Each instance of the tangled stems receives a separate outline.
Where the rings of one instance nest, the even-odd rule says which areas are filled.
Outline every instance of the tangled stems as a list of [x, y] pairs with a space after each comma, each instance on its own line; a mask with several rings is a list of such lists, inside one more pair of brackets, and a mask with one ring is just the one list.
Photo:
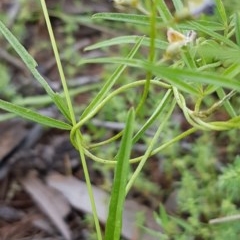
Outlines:
[[[76, 149], [77, 147], [75, 140], [75, 135], [78, 129], [80, 129], [83, 125], [86, 122], [94, 116], [105, 104], [109, 102], [109, 100], [113, 98], [115, 96], [125, 91], [130, 88], [132, 88], [143, 85], [146, 83], [146, 80], [140, 80], [129, 84], [127, 84], [117, 89], [111, 93], [97, 106], [84, 118], [82, 119], [76, 124], [73, 127], [70, 134], [70, 138], [71, 142]], [[150, 80], [151, 83], [161, 87], [169, 89], [171, 86], [167, 84], [154, 80]], [[109, 141], [105, 141], [105, 144], [113, 141], [117, 139], [113, 138]], [[121, 135], [122, 134], [117, 135], [120, 137]]]
[[[221, 131], [228, 130], [234, 128], [239, 128], [239, 117], [234, 117], [231, 119], [227, 121], [220, 121], [206, 122], [202, 120], [210, 115], [220, 107], [224, 104], [224, 102], [230, 99], [236, 92], [235, 90], [232, 91], [208, 109], [204, 111], [193, 111], [186, 106], [186, 102], [185, 99], [182, 94], [180, 94], [177, 88], [173, 86], [173, 92], [176, 100], [179, 106], [182, 110], [186, 120], [188, 121], [188, 123], [197, 129], [205, 131], [207, 130]], [[194, 110], [199, 109], [199, 105], [196, 109]]]
[[126, 195], [130, 189], [142, 170], [147, 160], [151, 154], [152, 151], [154, 146], [158, 139], [168, 120], [172, 113], [176, 104], [176, 101], [172, 101], [171, 106], [170, 106], [168, 111], [163, 118], [161, 123], [156, 132], [142, 158], [133, 174], [130, 179], [126, 187]]
[[[151, 12], [149, 20], [150, 28], [150, 45], [148, 57], [149, 62], [152, 63], [154, 62], [155, 54], [155, 47], [156, 29], [156, 5], [155, 0], [152, 0], [151, 8]], [[150, 83], [153, 74], [151, 73], [153, 72], [149, 71], [146, 76], [146, 81], [144, 86], [144, 90], [142, 96], [138, 105], [136, 109], [136, 113], [141, 113], [141, 110], [146, 100], [149, 93], [150, 86], [151, 82]]]
[[[198, 114], [187, 107], [185, 99], [176, 88], [161, 82], [155, 80], [151, 80], [151, 83], [165, 88], [169, 89], [165, 95], [166, 99], [170, 97], [172, 92], [173, 92], [175, 100], [179, 106], [181, 108], [186, 119], [191, 125], [192, 127], [169, 141], [154, 149], [152, 147], [147, 149], [145, 154], [141, 156], [135, 158], [129, 159], [130, 163], [136, 163], [141, 162], [149, 157], [158, 153], [172, 144], [179, 141], [184, 138], [198, 130], [207, 131], [211, 130], [220, 131], [227, 130], [233, 128], [239, 128], [240, 117], [235, 117], [230, 120], [225, 122], [219, 121], [207, 122], [203, 121], [203, 114]], [[71, 140], [74, 146], [78, 149], [78, 145], [75, 141], [75, 134], [79, 132], [79, 128], [87, 121], [95, 115], [110, 99], [119, 94], [127, 90], [127, 89], [139, 86], [144, 85], [146, 80], [141, 80], [136, 82], [128, 84], [114, 91], [89, 113], [89, 115], [84, 118], [75, 125], [72, 129], [70, 135]], [[117, 134], [111, 138], [104, 141], [87, 146], [82, 144], [82, 149], [85, 155], [94, 161], [105, 164], [115, 165], [116, 161], [113, 159], [105, 159], [98, 157], [91, 153], [89, 149], [102, 146], [103, 145], [108, 144], [116, 140], [121, 137], [122, 131]], [[224, 101], [229, 99], [236, 92], [230, 92], [225, 98], [215, 104], [204, 112], [209, 114], [217, 108], [215, 107], [220, 107]], [[138, 139], [138, 132], [133, 139], [134, 144]], [[166, 115], [162, 118], [165, 119]], [[145, 129], [143, 125], [142, 129]], [[150, 118], [155, 115], [153, 114]], [[165, 102], [165, 100], [162, 101]]]
[[[48, 30], [55, 57], [63, 88], [65, 97], [67, 104], [69, 112], [70, 119], [73, 126], [76, 125], [76, 120], [68, 88], [66, 80], [60, 58], [52, 27], [50, 21], [49, 16], [46, 5], [45, 0], [41, 0], [41, 3]], [[82, 137], [80, 132], [77, 132], [75, 136], [76, 143], [78, 147], [78, 149], [82, 164], [88, 192], [92, 209], [94, 221], [96, 229], [96, 233], [99, 240], [102, 240], [101, 230], [96, 208], [93, 192], [91, 184], [90, 176], [88, 170], [84, 153], [82, 143]]]
[[[170, 140], [158, 147], [152, 150], [149, 156], [149, 157], [154, 155], [160, 152], [166, 148], [173, 144], [190, 135], [198, 130], [197, 128], [193, 127], [180, 134], [174, 138]], [[88, 149], [84, 148], [84, 152], [86, 156], [95, 161], [99, 163], [114, 165], [116, 164], [116, 161], [113, 159], [105, 159], [98, 157], [91, 153]], [[130, 159], [129, 161], [131, 164], [140, 162], [142, 159], [144, 155], [138, 157]]]
[[[195, 126], [191, 128], [180, 134], [174, 138], [162, 144], [158, 147], [152, 150], [148, 157], [152, 156], [156, 154], [157, 154], [171, 145], [181, 140], [199, 130], [199, 126]], [[116, 161], [113, 159], [105, 159], [98, 157], [93, 154], [86, 148], [84, 148], [84, 151], [85, 155], [94, 161], [104, 164], [116, 165]], [[234, 122], [230, 120], [229, 122], [225, 124], [224, 122], [212, 122], [206, 127], [213, 126], [218, 127], [218, 131], [222, 131], [227, 129], [237, 127], [237, 123]], [[138, 157], [130, 159], [129, 161], [131, 164], [140, 162], [144, 156], [144, 155]], [[202, 120], [201, 124], [205, 123]], [[209, 130], [211, 129], [206, 129]]]

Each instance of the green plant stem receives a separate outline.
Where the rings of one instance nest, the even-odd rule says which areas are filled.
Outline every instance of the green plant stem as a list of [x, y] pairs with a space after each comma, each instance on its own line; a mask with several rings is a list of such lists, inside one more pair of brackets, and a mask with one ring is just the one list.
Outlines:
[[[128, 84], [125, 85], [117, 89], [110, 94], [101, 102], [90, 112], [89, 112], [87, 116], [83, 118], [75, 125], [73, 127], [70, 134], [70, 139], [73, 145], [77, 148], [76, 146], [75, 139], [74, 137], [76, 132], [82, 125], [93, 117], [110, 99], [119, 94], [130, 88], [131, 88], [143, 85], [146, 83], [146, 80], [139, 80], [139, 81]], [[152, 80], [150, 80], [150, 82], [156, 85], [166, 88], [170, 88], [170, 85], [162, 83], [158, 81]], [[105, 142], [106, 144], [106, 141]]]
[[76, 134], [76, 141], [79, 148], [80, 159], [81, 159], [83, 169], [88, 191], [88, 194], [90, 199], [93, 215], [94, 220], [96, 229], [98, 240], [102, 240], [102, 236], [97, 211], [95, 202], [92, 188], [89, 174], [87, 166], [86, 161], [84, 150], [82, 146], [80, 133], [79, 130]]
[[[128, 66], [124, 63], [120, 65], [116, 68], [116, 69], [111, 75], [99, 91], [97, 95], [85, 109], [83, 113], [81, 114], [80, 118], [82, 119], [88, 115], [89, 113], [89, 112], [93, 111], [96, 106], [109, 94], [109, 92], [115, 84], [123, 72], [127, 67]], [[140, 37], [129, 53], [126, 58], [126, 60], [132, 59], [137, 52], [140, 47], [144, 37]]]
[[[237, 114], [234, 109], [229, 100], [227, 98], [226, 100], [223, 104], [225, 108], [228, 113], [232, 118], [237, 116]], [[216, 91], [218, 95], [219, 99], [224, 99], [226, 96], [225, 91], [222, 89], [224, 88], [220, 88], [216, 90]]]
[[[145, 123], [139, 130], [135, 135], [133, 139], [133, 143], [136, 143], [141, 136], [141, 135], [157, 117], [158, 116], [159, 116], [161, 109], [164, 107], [165, 103], [164, 101], [161, 101], [157, 108], [156, 108], [154, 112]], [[88, 149], [90, 149], [98, 147], [103, 145], [108, 144], [116, 140], [121, 137], [123, 131], [120, 131], [119, 133], [108, 139], [104, 141], [98, 143], [90, 144], [88, 147]], [[169, 97], [170, 97], [172, 91], [173, 90], [169, 89], [166, 94], [167, 99]]]
[[[133, 144], [136, 143], [141, 136], [141, 135], [158, 116], [159, 116], [160, 112], [164, 106], [165, 105], [165, 101], [161, 101], [157, 108], [156, 108], [154, 112], [145, 123], [139, 130], [135, 135], [133, 139]], [[88, 147], [88, 149], [90, 149], [102, 146], [103, 145], [108, 144], [118, 139], [122, 136], [122, 132], [124, 131], [120, 131], [119, 133], [108, 139], [104, 141], [98, 143], [90, 144]], [[166, 94], [164, 98], [166, 98], [165, 99], [170, 97], [172, 91], [173, 90], [169, 89]]]
[[54, 35], [50, 21], [49, 16], [46, 5], [45, 0], [41, 0], [42, 7], [49, 34], [51, 42], [55, 57], [62, 84], [65, 96], [69, 111], [73, 126], [74, 125], [76, 124], [76, 120], [75, 117], [71, 100], [68, 88], [65, 77], [61, 62], [55, 39]]
[[149, 116], [149, 117], [138, 131], [134, 136], [133, 139], [133, 144], [134, 144], [140, 139], [143, 134], [157, 118], [164, 114], [164, 109], [169, 103], [171, 97], [172, 99], [172, 89], [168, 89], [168, 90], [164, 96], [158, 104], [158, 105], [155, 109], [151, 116]]
[[[149, 56], [148, 58], [150, 63], [153, 63], [154, 61], [156, 48], [155, 50], [156, 27], [156, 5], [155, 0], [152, 0], [152, 2], [151, 7], [152, 5], [150, 20], [150, 49]], [[143, 94], [137, 107], [136, 112], [137, 113], [141, 112], [141, 110], [147, 98], [149, 91], [150, 85], [150, 81], [152, 77], [152, 72], [150, 71], [149, 70], [146, 76], [146, 82], [144, 88]]]
[[171, 106], [170, 104], [169, 110], [162, 120], [162, 121], [157, 131], [149, 145], [138, 166], [131, 177], [126, 187], [126, 196], [136, 179], [139, 175], [143, 168], [147, 160], [151, 154], [152, 151], [155, 144], [159, 138], [160, 135], [167, 122], [173, 111], [176, 104], [176, 101], [172, 101]]
[[[172, 144], [179, 141], [184, 138], [197, 131], [198, 129], [194, 127], [191, 128], [184, 132], [180, 134], [174, 138], [167, 142], [163, 144], [159, 147], [153, 150], [151, 154], [152, 155], [154, 155], [158, 153]], [[132, 159], [135, 160], [137, 159]]]
[[[167, 142], [163, 144], [159, 147], [153, 150], [150, 155], [151, 156], [155, 155], [176, 142], [177, 142], [200, 129], [196, 128], [198, 127], [193, 127], [191, 128]], [[116, 161], [112, 159], [103, 159], [96, 156], [86, 149], [84, 149], [84, 152], [86, 156], [99, 163], [106, 164], [115, 165], [116, 163]], [[131, 159], [130, 158], [130, 162], [131, 164], [140, 162], [143, 156], [141, 156]]]
[[212, 219], [209, 221], [209, 224], [217, 224], [224, 223], [232, 221], [235, 221], [240, 219], [240, 215], [238, 214], [236, 215], [232, 215], [224, 217], [223, 217]]
[[88, 147], [88, 149], [91, 149], [99, 147], [110, 143], [118, 139], [122, 136], [123, 132], [123, 130], [121, 131], [112, 137], [104, 141], [97, 143], [90, 144]]
[[[49, 33], [53, 49], [59, 72], [64, 92], [73, 127], [74, 126], [76, 125], [76, 120], [68, 88], [65, 77], [57, 47], [55, 39], [50, 21], [46, 5], [45, 0], [41, 0], [42, 7], [47, 26]], [[88, 192], [90, 198], [93, 214], [98, 240], [101, 240], [102, 238], [99, 221], [98, 218], [95, 204], [93, 192], [92, 188], [89, 174], [83, 149], [82, 148], [82, 137], [80, 131], [78, 131], [75, 135], [76, 141], [78, 148], [83, 168], [87, 186]]]
[[202, 96], [198, 97], [198, 98], [195, 104], [194, 111], [195, 112], [199, 112], [200, 111], [201, 103], [202, 105], [203, 96]]

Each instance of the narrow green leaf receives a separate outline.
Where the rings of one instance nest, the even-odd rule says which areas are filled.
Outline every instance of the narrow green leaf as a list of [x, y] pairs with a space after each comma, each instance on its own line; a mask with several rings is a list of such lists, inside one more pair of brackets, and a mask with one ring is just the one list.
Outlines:
[[[230, 79], [232, 79], [237, 76], [240, 72], [240, 69], [239, 64], [235, 64], [235, 63], [231, 65], [226, 69], [224, 71], [221, 75]], [[208, 85], [204, 91], [204, 95], [208, 95], [214, 92], [218, 89], [218, 86], [214, 85], [209, 85], [209, 87]]]
[[71, 118], [69, 110], [66, 103], [63, 98], [59, 93], [55, 93], [53, 99], [54, 97], [54, 101], [60, 111], [71, 124]]
[[165, 208], [161, 203], [160, 206], [160, 216], [161, 222], [163, 229], [167, 230], [168, 225], [170, 220]]
[[204, 33], [210, 36], [214, 39], [224, 43], [229, 46], [235, 48], [235, 49], [239, 47], [232, 41], [228, 39], [224, 36], [220, 34], [213, 31], [208, 27], [203, 25], [199, 22], [195, 21], [188, 21], [188, 24], [191, 28], [193, 30], [199, 31]]
[[[105, 98], [109, 91], [116, 82], [127, 66], [124, 62], [122, 65], [118, 67], [106, 82], [97, 95], [92, 101], [86, 108], [83, 113], [82, 112], [81, 118], [83, 118], [97, 106], [99, 102], [100, 102]], [[142, 37], [143, 38], [139, 38], [139, 39], [126, 58], [126, 60], [132, 59], [133, 57], [136, 53], [141, 45], [144, 38]]]
[[97, 59], [88, 59], [84, 60], [84, 63], [110, 63], [125, 64], [129, 66], [138, 68], [143, 69], [146, 71], [150, 71], [154, 74], [160, 78], [162, 78], [180, 89], [184, 91], [198, 96], [199, 92], [194, 86], [192, 86], [184, 81], [184, 79], [180, 78], [175, 74], [171, 74], [168, 67], [161, 67], [164, 71], [160, 71], [160, 67], [161, 66], [156, 66], [146, 61], [143, 61], [135, 59], [131, 59], [113, 58], [99, 58]]
[[168, 22], [172, 20], [173, 18], [173, 17], [166, 4], [164, 0], [156, 0], [156, 5], [159, 13], [163, 20], [163, 22]]
[[[90, 46], [86, 47], [85, 50], [93, 50], [99, 48], [108, 47], [113, 45], [130, 44], [135, 44], [139, 41], [140, 37], [138, 36], [130, 35], [132, 36], [123, 36], [110, 39], [105, 41], [99, 42]], [[160, 39], [155, 39], [155, 44], [156, 48], [162, 49], [166, 49], [168, 45], [169, 44], [165, 41], [159, 40]], [[145, 46], [150, 46], [150, 38], [145, 37], [142, 42], [142, 45]]]
[[181, 56], [186, 65], [189, 69], [197, 69], [196, 62], [193, 56], [193, 54], [191, 54], [190, 50], [191, 46], [186, 46], [186, 50], [181, 52]]
[[164, 111], [163, 111], [168, 104], [171, 98], [172, 92], [172, 90], [168, 90], [167, 92], [161, 100], [154, 112], [148, 119], [138, 132], [135, 135], [133, 139], [133, 143], [136, 143], [143, 134], [150, 126]]
[[0, 31], [11, 45], [19, 55], [28, 68], [32, 73], [36, 79], [37, 79], [51, 97], [54, 93], [45, 80], [38, 72], [36, 69], [37, 64], [36, 62], [22, 45], [17, 39], [7, 28], [0, 20]]
[[35, 68], [37, 65], [37, 63], [36, 62], [26, 50], [7, 28], [3, 23], [4, 22], [0, 21], [0, 31], [8, 41], [23, 60], [25, 64], [26, 64], [29, 69], [31, 68]]
[[237, 76], [240, 72], [240, 68], [239, 64], [235, 63], [233, 63], [233, 64], [229, 66], [229, 67], [225, 69], [222, 75], [227, 77], [229, 78], [233, 78]]
[[[92, 16], [93, 19], [100, 19], [116, 21], [125, 22], [135, 24], [144, 25], [148, 26], [149, 24], [149, 16], [133, 14], [114, 13], [113, 13], [97, 13]], [[157, 22], [162, 23], [162, 19], [159, 17], [156, 18]]]
[[126, 186], [128, 177], [129, 169], [129, 162], [131, 150], [132, 142], [132, 138], [134, 127], [134, 122], [135, 114], [133, 109], [131, 109], [128, 114], [126, 124], [121, 143], [117, 156], [117, 162], [114, 179], [111, 197], [110, 201], [108, 218], [107, 220], [104, 240], [118, 240], [120, 239], [122, 224], [122, 215], [124, 207], [124, 203], [126, 195]]
[[129, 66], [144, 69], [151, 72], [160, 78], [162, 78], [182, 90], [189, 93], [198, 95], [199, 91], [191, 83], [203, 83], [215, 85], [219, 87], [225, 87], [230, 89], [234, 89], [240, 92], [240, 82], [234, 79], [228, 77], [222, 76], [218, 74], [209, 72], [197, 72], [194, 70], [175, 68], [171, 68], [164, 66], [158, 66], [143, 60], [134, 59], [112, 58], [101, 58], [97, 59], [89, 59], [84, 61], [87, 63], [112, 63], [125, 64]]
[[177, 224], [175, 225], [180, 225], [178, 226], [184, 229], [186, 229], [187, 232], [194, 232], [194, 227], [186, 221], [180, 218], [175, 217], [171, 216], [170, 217], [170, 222], [171, 220]]
[[[202, 26], [207, 27], [209, 30], [214, 31], [223, 31], [225, 29], [223, 25], [218, 22], [213, 21], [209, 22], [211, 21], [201, 20], [196, 21]], [[187, 30], [189, 30], [193, 27], [191, 26], [190, 25], [191, 21], [186, 22], [180, 23], [178, 25], [180, 29]]]
[[36, 79], [42, 86], [50, 97], [51, 99], [59, 110], [68, 121], [72, 121], [70, 119], [70, 114], [69, 110], [66, 105], [66, 104], [62, 98], [62, 97], [59, 96], [59, 94], [54, 92], [50, 87], [46, 81], [40, 74], [37, 70], [37, 69], [33, 68], [35, 69], [30, 69], [32, 73]]
[[59, 98], [54, 92], [48, 84], [47, 82], [41, 75], [36, 68], [37, 64], [35, 61], [27, 51], [17, 39], [7, 28], [0, 20], [0, 31], [12, 46], [19, 55], [28, 68], [36, 79], [41, 85], [45, 90], [52, 100], [67, 119], [69, 120], [69, 110], [65, 107], [64, 106], [63, 101], [59, 99]]
[[42, 115], [29, 109], [10, 103], [0, 99], [0, 109], [13, 113], [21, 117], [29, 120], [46, 126], [60, 129], [69, 130], [71, 129], [71, 126], [68, 124], [64, 122], [45, 116]]
[[218, 13], [219, 13], [219, 15], [221, 18], [224, 26], [228, 26], [228, 20], [224, 6], [222, 0], [215, 0]]
[[[215, 42], [208, 42], [203, 45], [198, 47], [198, 51], [202, 54], [201, 55], [207, 58], [214, 58], [223, 62], [227, 60], [229, 64], [232, 63], [236, 63], [240, 64], [240, 60], [239, 58], [240, 52], [240, 48], [235, 48], [224, 46], [222, 46]], [[221, 51], [218, 50], [221, 49]]]
[[236, 12], [235, 15], [235, 31], [236, 41], [239, 47], [240, 47], [240, 21], [239, 12]]
[[173, 4], [175, 8], [176, 12], [179, 12], [183, 10], [184, 6], [182, 2], [183, 1], [176, 0], [172, 0]]
[[158, 69], [156, 69], [156, 74], [158, 71], [159, 75], [161, 75], [169, 79], [173, 79], [171, 80], [174, 84], [175, 82], [181, 85], [181, 81], [187, 81], [191, 82], [200, 83], [212, 84], [218, 86], [225, 87], [231, 89], [235, 89], [239, 91], [240, 91], [240, 82], [233, 79], [222, 76], [217, 75], [219, 74], [204, 72], [197, 72], [193, 70], [181, 69], [171, 69], [171, 71], [165, 67], [161, 67]]

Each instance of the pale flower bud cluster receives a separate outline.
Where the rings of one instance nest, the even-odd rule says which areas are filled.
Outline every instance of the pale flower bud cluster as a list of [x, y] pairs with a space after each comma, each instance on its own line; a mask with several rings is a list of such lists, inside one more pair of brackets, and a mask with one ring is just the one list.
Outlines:
[[167, 37], [169, 44], [166, 50], [165, 55], [165, 59], [170, 59], [176, 56], [179, 52], [182, 47], [187, 45], [189, 43], [193, 42], [196, 38], [197, 35], [195, 31], [191, 30], [186, 33], [186, 35], [183, 34], [171, 28], [170, 27], [167, 31]]

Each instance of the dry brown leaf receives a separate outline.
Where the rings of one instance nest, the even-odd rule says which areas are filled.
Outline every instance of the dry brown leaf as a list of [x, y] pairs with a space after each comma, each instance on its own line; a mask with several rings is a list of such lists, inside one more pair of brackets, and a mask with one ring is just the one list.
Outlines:
[[63, 219], [66, 214], [70, 212], [70, 208], [63, 196], [60, 197], [59, 193], [56, 193], [56, 190], [51, 189], [49, 186], [44, 185], [42, 181], [40, 179], [39, 180], [35, 174], [31, 173], [26, 177], [22, 179], [21, 178], [21, 183], [26, 191], [28, 192], [36, 203], [41, 209], [51, 220], [56, 227], [67, 240], [71, 240], [71, 234], [69, 229], [67, 225], [64, 221]]
[[1, 160], [17, 148], [21, 143], [25, 137], [27, 133], [27, 131], [23, 124], [20, 122], [15, 123], [17, 122], [9, 121], [11, 122], [5, 122], [1, 123], [0, 130], [0, 140], [1, 144], [0, 149], [0, 163], [1, 161]]
[[[85, 183], [71, 176], [64, 176], [58, 173], [52, 173], [48, 175], [47, 180], [48, 185], [60, 191], [68, 200], [71, 205], [77, 209], [87, 213], [91, 213], [91, 207], [90, 200], [88, 196], [87, 187]], [[126, 201], [123, 216], [123, 221], [122, 236], [128, 239], [143, 239], [154, 240], [157, 238], [144, 233], [143, 233], [139, 226], [136, 225], [136, 221], [139, 213], [143, 213], [145, 217], [145, 226], [157, 231], [161, 230], [154, 220], [152, 211], [136, 202], [132, 201]], [[98, 188], [93, 186], [93, 192], [95, 197], [96, 203], [96, 208], [98, 213], [98, 217], [101, 222], [105, 223], [107, 219], [108, 206], [109, 196], [106, 192]]]

